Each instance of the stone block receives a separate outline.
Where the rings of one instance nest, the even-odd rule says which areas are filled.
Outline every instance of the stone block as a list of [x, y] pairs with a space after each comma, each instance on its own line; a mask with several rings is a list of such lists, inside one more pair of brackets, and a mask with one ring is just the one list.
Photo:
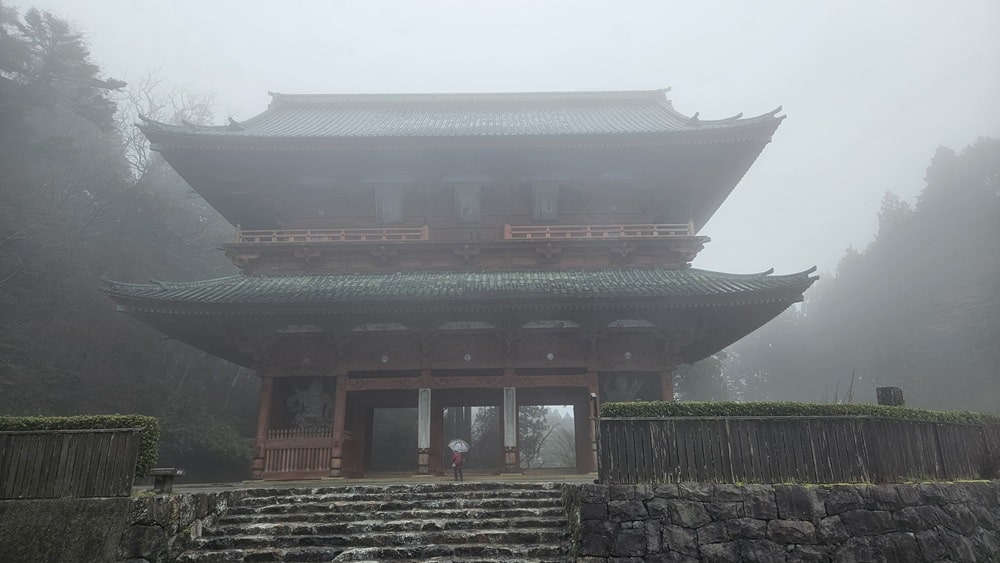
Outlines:
[[721, 521], [717, 521], [707, 523], [696, 530], [697, 539], [700, 544], [706, 544], [726, 542], [730, 540], [726, 527], [726, 523]]
[[892, 486], [895, 488], [900, 500], [904, 506], [917, 506], [923, 503], [919, 492], [913, 484], [897, 484]]
[[786, 561], [786, 547], [767, 540], [747, 540], [740, 543], [740, 553], [743, 563], [782, 563]]
[[921, 497], [922, 503], [934, 505], [942, 505], [950, 501], [943, 485], [938, 483], [920, 483], [915, 485], [915, 488]]
[[669, 505], [673, 502], [671, 499], [656, 497], [646, 502], [645, 504], [649, 517], [653, 519], [669, 519]]
[[816, 529], [817, 542], [824, 544], [839, 544], [845, 541], [850, 535], [843, 523], [839, 515], [825, 518], [820, 521]]
[[901, 499], [897, 490], [893, 485], [883, 485], [881, 486], [872, 486], [864, 488], [866, 495], [866, 508], [873, 510], [897, 510], [905, 506]]
[[701, 560], [714, 563], [740, 563], [740, 549], [737, 542], [726, 542], [720, 543], [702, 545], [700, 552]]
[[685, 482], [678, 485], [680, 494], [682, 498], [703, 502], [708, 502], [712, 500], [715, 492], [715, 485], [711, 483], [689, 482]]
[[792, 519], [817, 521], [826, 516], [824, 503], [820, 500], [815, 487], [808, 487], [797, 485], [774, 485], [774, 493], [779, 517], [783, 519]]
[[674, 483], [657, 484], [654, 489], [654, 496], [662, 498], [680, 498], [681, 494], [678, 485]]
[[749, 485], [745, 486], [746, 494], [744, 501], [745, 515], [750, 518], [761, 519], [767, 520], [777, 518], [778, 514], [775, 498], [774, 489], [766, 485]]
[[636, 490], [634, 485], [613, 484], [609, 486], [609, 501], [636, 500]]
[[655, 496], [654, 493], [655, 490], [653, 484], [642, 483], [635, 485], [635, 498], [638, 500], [647, 500], [651, 499]]
[[669, 550], [692, 556], [697, 556], [699, 552], [699, 546], [696, 531], [676, 525], [667, 524], [660, 527], [661, 535], [661, 550], [665, 551]]
[[860, 509], [858, 510], [848, 511], [839, 515], [844, 525], [851, 536], [859, 536], [872, 535], [893, 532], [897, 529], [892, 513], [885, 511], [872, 511]]
[[781, 544], [812, 544], [816, 543], [816, 527], [810, 522], [802, 520], [773, 520], [767, 523], [767, 538], [774, 542]]
[[581, 556], [590, 556], [607, 557], [611, 552], [611, 547], [617, 532], [617, 527], [612, 523], [604, 521], [596, 521], [593, 520], [581, 522], [580, 529], [580, 544], [579, 551]]
[[714, 493], [713, 500], [719, 502], [742, 502], [745, 494], [744, 488], [740, 486], [729, 484], [716, 484]]
[[711, 516], [717, 520], [723, 520], [745, 516], [745, 509], [742, 502], [732, 502], [714, 501], [706, 504], [706, 508]]
[[923, 518], [921, 513], [917, 507], [908, 506], [892, 513], [898, 530], [906, 532], [917, 532], [928, 528], [936, 524], [936, 515], [934, 515], [934, 521], [929, 522]]
[[839, 485], [831, 488], [825, 499], [825, 506], [826, 514], [830, 516], [836, 515], [851, 510], [859, 509], [865, 507], [865, 501], [862, 497], [857, 488], [853, 486], [847, 486]]
[[943, 542], [940, 534], [937, 529], [929, 529], [915, 533], [915, 538], [918, 544], [920, 550], [926, 561], [943, 561], [949, 558], [948, 546]]
[[649, 516], [645, 506], [641, 500], [628, 500], [620, 501], [612, 500], [607, 503], [607, 509], [608, 519], [614, 522], [644, 520]]
[[[887, 561], [902, 561], [906, 562], [915, 561], [921, 561], [923, 557], [914, 533], [896, 532], [872, 537], [872, 541], [875, 548]], [[970, 558], [966, 561], [972, 561]]]
[[607, 520], [608, 514], [608, 507], [607, 503], [581, 503], [579, 509], [579, 516], [581, 521], [586, 520]]
[[741, 539], [760, 539], [765, 537], [767, 526], [767, 521], [749, 518], [738, 518], [725, 521], [726, 531], [730, 539], [736, 540]]
[[983, 506], [979, 504], [970, 505], [969, 508], [975, 516], [978, 525], [985, 529], [994, 531], [998, 530], [998, 516], [988, 510]]
[[660, 522], [653, 520], [645, 522], [645, 532], [647, 543], [646, 554], [653, 554], [661, 552], [661, 545]]
[[123, 533], [120, 546], [120, 550], [128, 557], [152, 557], [158, 560], [166, 553], [167, 547], [166, 535], [163, 529], [156, 525], [148, 525], [138, 524], [130, 526]]
[[644, 529], [631, 529], [619, 531], [612, 547], [611, 555], [618, 556], [640, 556], [645, 555], [647, 548], [647, 543], [646, 534]]
[[687, 555], [676, 552], [666, 552], [653, 555], [649, 555], [644, 559], [648, 563], [701, 563], [701, 559], [697, 557]]
[[991, 530], [979, 529], [972, 538], [973, 544], [975, 547], [975, 553], [978, 560], [988, 561], [991, 557], [995, 558], [1000, 556], [1000, 533]]
[[830, 555], [833, 549], [829, 546], [809, 545], [797, 545], [787, 550], [786, 559], [786, 563], [817, 563], [830, 561]]
[[605, 485], [589, 484], [585, 484], [580, 486], [578, 493], [579, 497], [581, 503], [607, 503], [610, 499], [610, 494], [609, 487]]
[[965, 503], [957, 503], [947, 505], [943, 507], [944, 511], [951, 517], [947, 519], [942, 519], [942, 524], [951, 529], [964, 535], [971, 535], [977, 526], [977, 517]]
[[833, 561], [848, 563], [861, 563], [881, 561], [886, 561], [886, 558], [881, 558], [872, 545], [869, 537], [851, 537], [834, 550], [833, 555]]
[[668, 505], [668, 509], [669, 517], [671, 522], [688, 528], [697, 528], [711, 521], [712, 519], [703, 503], [694, 501], [676, 500]]

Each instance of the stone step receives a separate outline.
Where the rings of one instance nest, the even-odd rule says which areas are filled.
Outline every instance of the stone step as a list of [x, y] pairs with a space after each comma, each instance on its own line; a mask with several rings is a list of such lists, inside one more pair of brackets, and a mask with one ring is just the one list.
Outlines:
[[362, 548], [346, 550], [336, 558], [337, 562], [387, 561], [488, 561], [492, 563], [514, 561], [569, 561], [564, 548], [560, 545], [513, 545], [503, 544], [493, 545], [471, 544], [446, 545], [396, 546]]
[[177, 559], [177, 563], [267, 562], [300, 563], [331, 562], [374, 563], [389, 561], [400, 563], [435, 562], [446, 563], [571, 563], [572, 559], [565, 555], [565, 549], [553, 546], [490, 545], [467, 544], [463, 545], [446, 545], [358, 548], [345, 549], [321, 547], [211, 550], [186, 552]]
[[240, 505], [255, 506], [307, 501], [318, 502], [351, 502], [376, 501], [397, 498], [404, 495], [407, 499], [420, 500], [443, 500], [459, 497], [467, 499], [484, 499], [507, 498], [542, 499], [561, 500], [562, 494], [560, 490], [545, 490], [531, 489], [527, 490], [513, 489], [493, 489], [489, 490], [471, 490], [467, 491], [459, 490], [404, 493], [396, 492], [346, 492], [342, 491], [307, 494], [255, 495], [244, 498]]
[[426, 561], [461, 563], [568, 563], [568, 529], [560, 485], [552, 483], [432, 483], [413, 485], [354, 485], [302, 489], [260, 488], [234, 505], [196, 541], [196, 548], [184, 553], [177, 561], [188, 563], [213, 563], [235, 561], [327, 562]]
[[247, 489], [248, 492], [284, 495], [291, 494], [322, 494], [339, 492], [407, 494], [440, 491], [486, 491], [500, 489], [534, 490], [541, 491], [561, 491], [563, 484], [551, 482], [533, 482], [515, 483], [500, 481], [441, 481], [425, 483], [371, 484], [352, 485], [345, 481], [334, 484], [311, 487], [283, 487], [276, 485], [268, 485]]
[[542, 528], [527, 528], [504, 530], [457, 530], [345, 534], [323, 535], [249, 535], [203, 536], [196, 541], [199, 548], [210, 550], [257, 550], [271, 548], [286, 548], [313, 547], [336, 548], [390, 546], [427, 546], [437, 544], [514, 544], [528, 546], [538, 544], [562, 544], [567, 535], [564, 529]]
[[547, 517], [493, 518], [483, 518], [463, 519], [451, 517], [388, 519], [369, 516], [364, 520], [358, 520], [328, 523], [317, 522], [311, 518], [293, 522], [258, 522], [223, 524], [205, 532], [207, 536], [245, 535], [331, 535], [379, 532], [402, 532], [491, 529], [497, 530], [527, 528], [563, 528], [568, 524], [564, 516]]
[[[484, 508], [434, 509], [420, 509], [368, 512], [363, 515], [363, 519], [370, 520], [461, 519], [514, 518], [564, 518], [566, 510], [560, 505], [547, 507], [494, 509]], [[231, 512], [218, 520], [218, 525], [224, 525], [254, 523], [306, 522], [317, 523], [340, 522], [353, 522], [359, 520], [359, 515], [352, 512], [333, 512], [327, 511], [316, 513], [301, 512], [289, 513], [255, 513], [235, 514]]]
[[364, 513], [378, 511], [399, 511], [408, 510], [480, 508], [485, 509], [533, 508], [561, 506], [561, 502], [554, 499], [514, 498], [503, 498], [469, 499], [461, 497], [431, 500], [393, 498], [375, 501], [341, 502], [314, 502], [306, 496], [302, 501], [286, 502], [261, 506], [255, 506], [242, 503], [229, 509], [229, 513], [234, 515], [249, 514], [347, 512], [356, 513]]

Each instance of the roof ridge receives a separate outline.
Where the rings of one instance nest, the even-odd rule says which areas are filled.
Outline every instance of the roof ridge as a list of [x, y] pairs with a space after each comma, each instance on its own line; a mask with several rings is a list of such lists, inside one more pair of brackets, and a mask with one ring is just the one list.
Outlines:
[[652, 90], [621, 90], [526, 92], [474, 92], [452, 93], [336, 93], [314, 94], [290, 94], [275, 92], [267, 92], [272, 98], [270, 106], [301, 103], [310, 104], [326, 103], [331, 104], [392, 102], [397, 103], [486, 102], [535, 102], [542, 101], [565, 102], [569, 100], [590, 101], [612, 100], [655, 101], [665, 98], [670, 87]]

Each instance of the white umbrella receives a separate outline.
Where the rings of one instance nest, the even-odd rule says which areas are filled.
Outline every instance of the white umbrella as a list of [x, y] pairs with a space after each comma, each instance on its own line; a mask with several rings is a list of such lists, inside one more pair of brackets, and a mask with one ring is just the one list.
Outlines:
[[456, 452], [468, 452], [470, 448], [469, 444], [465, 441], [457, 438], [452, 440], [448, 443], [448, 447], [452, 450]]

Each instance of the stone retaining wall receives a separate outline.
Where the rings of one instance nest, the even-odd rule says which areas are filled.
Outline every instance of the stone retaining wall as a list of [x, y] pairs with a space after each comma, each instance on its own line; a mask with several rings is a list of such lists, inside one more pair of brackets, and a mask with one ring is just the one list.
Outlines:
[[212, 524], [233, 504], [246, 496], [247, 490], [235, 490], [222, 492], [166, 495], [145, 495], [132, 498], [128, 518], [128, 524], [121, 536], [119, 547], [119, 560], [129, 563], [156, 563], [173, 561], [201, 534], [204, 527]]
[[1000, 482], [975, 482], [872, 485], [721, 485], [698, 483], [652, 485], [567, 485], [567, 505], [574, 528], [575, 548], [580, 563], [653, 561], [657, 562], [782, 563], [822, 561], [843, 562], [1000, 562]]

